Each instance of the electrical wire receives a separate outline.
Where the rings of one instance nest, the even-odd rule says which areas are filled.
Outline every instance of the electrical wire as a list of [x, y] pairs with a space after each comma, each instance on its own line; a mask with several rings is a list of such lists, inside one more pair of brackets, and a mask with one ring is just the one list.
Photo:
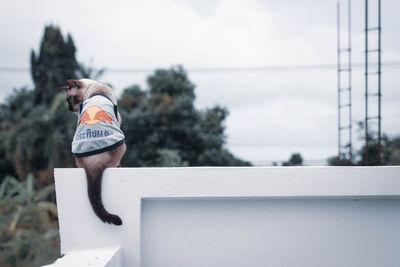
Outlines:
[[[268, 72], [291, 71], [305, 71], [328, 70], [337, 70], [337, 64], [330, 63], [328, 64], [304, 64], [280, 65], [258, 66], [239, 66], [217, 67], [200, 67], [186, 68], [187, 72], [205, 73], [216, 72]], [[105, 73], [148, 73], [153, 71], [158, 68], [105, 68]], [[30, 72], [30, 69], [26, 67], [0, 67], [0, 72]], [[400, 67], [400, 61], [389, 61], [380, 63], [385, 67]], [[353, 63], [352, 66], [354, 68], [362, 68], [365, 66], [364, 63]], [[377, 66], [377, 63], [370, 63], [369, 66]], [[100, 68], [94, 68], [91, 70], [96, 71], [100, 70]]]

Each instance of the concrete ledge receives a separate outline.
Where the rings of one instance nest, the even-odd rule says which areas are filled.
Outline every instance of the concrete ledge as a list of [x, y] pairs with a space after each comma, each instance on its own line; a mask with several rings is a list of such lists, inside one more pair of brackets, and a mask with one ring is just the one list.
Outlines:
[[47, 267], [85, 267], [89, 266], [102, 267], [121, 267], [121, 255], [119, 247], [114, 247], [112, 248], [102, 248], [84, 249], [73, 251], [66, 252], [64, 256], [56, 261], [55, 263], [45, 266]]
[[122, 218], [124, 224], [119, 227], [102, 223], [92, 212], [87, 196], [84, 169], [55, 169], [55, 175], [61, 239], [61, 251], [64, 255], [71, 251], [99, 247], [121, 247], [121, 266], [199, 266], [200, 261], [204, 266], [375, 266], [396, 266], [400, 259], [396, 249], [400, 234], [397, 227], [400, 223], [400, 166], [392, 167], [293, 167], [189, 168], [121, 168], [107, 169], [104, 174], [103, 187], [103, 199], [105, 207]]

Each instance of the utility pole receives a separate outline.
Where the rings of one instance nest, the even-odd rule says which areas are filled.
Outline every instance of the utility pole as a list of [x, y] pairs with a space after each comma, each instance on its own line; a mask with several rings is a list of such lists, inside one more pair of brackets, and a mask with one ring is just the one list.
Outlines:
[[[382, 163], [381, 127], [381, 118], [382, 120], [381, 111], [381, 1], [378, 0], [378, 27], [369, 28], [368, 19], [368, 0], [365, 0], [365, 153], [365, 165], [381, 165]], [[374, 132], [370, 129], [373, 123], [377, 124], [377, 134], [376, 143], [379, 157], [371, 159], [370, 157], [369, 150], [374, 148]], [[370, 72], [369, 67], [369, 53], [377, 53], [378, 60], [377, 65], [377, 71]], [[373, 32], [377, 33], [378, 40], [377, 41], [377, 48], [369, 48], [368, 38], [369, 36], [369, 32]], [[374, 92], [373, 93], [369, 87], [369, 75], [376, 75], [377, 79], [377, 88], [373, 88]], [[369, 101], [370, 99], [377, 101], [377, 114], [372, 114], [371, 116]]]
[[[340, 3], [337, 1], [337, 56], [338, 64], [337, 62], [338, 96], [338, 165], [352, 165], [352, 98], [351, 94], [352, 88], [352, 81], [351, 76], [352, 72], [351, 61], [351, 7], [350, 0], [348, 0], [348, 17], [347, 21], [348, 25], [348, 42], [347, 47], [342, 47], [341, 42], [340, 11]], [[347, 54], [347, 66], [342, 67], [341, 56], [343, 54]], [[343, 86], [343, 79], [346, 74], [347, 76], [347, 85]], [[347, 139], [347, 144], [343, 141]]]

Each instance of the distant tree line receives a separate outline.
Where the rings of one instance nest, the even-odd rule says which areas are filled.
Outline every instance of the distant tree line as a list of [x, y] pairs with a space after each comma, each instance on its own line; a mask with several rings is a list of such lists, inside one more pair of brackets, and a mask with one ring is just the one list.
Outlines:
[[[393, 165], [400, 165], [400, 136], [395, 136], [391, 137], [385, 134], [384, 134], [381, 139], [382, 160], [381, 163], [382, 166]], [[365, 166], [365, 144], [358, 149], [353, 152], [353, 157], [351, 161], [348, 154], [342, 154], [340, 164], [337, 155], [327, 158], [327, 165], [332, 166]], [[377, 139], [376, 134], [371, 132], [369, 137], [368, 150], [368, 158], [369, 166], [374, 166], [378, 165], [379, 152]], [[281, 162], [281, 166], [303, 166], [303, 158], [300, 153], [296, 152], [291, 154], [289, 160]], [[363, 142], [365, 137], [361, 135], [363, 128], [363, 123], [358, 123], [359, 127], [360, 138]], [[273, 165], [278, 166], [278, 162], [274, 162]]]

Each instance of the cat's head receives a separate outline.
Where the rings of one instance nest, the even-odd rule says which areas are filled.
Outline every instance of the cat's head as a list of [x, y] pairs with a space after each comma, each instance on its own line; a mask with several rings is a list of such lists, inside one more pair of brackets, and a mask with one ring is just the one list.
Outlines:
[[66, 92], [66, 102], [67, 100], [69, 110], [73, 112], [78, 112], [79, 110], [79, 106], [84, 100], [84, 95], [85, 85], [79, 80], [67, 80], [67, 86], [60, 88], [65, 90]]

